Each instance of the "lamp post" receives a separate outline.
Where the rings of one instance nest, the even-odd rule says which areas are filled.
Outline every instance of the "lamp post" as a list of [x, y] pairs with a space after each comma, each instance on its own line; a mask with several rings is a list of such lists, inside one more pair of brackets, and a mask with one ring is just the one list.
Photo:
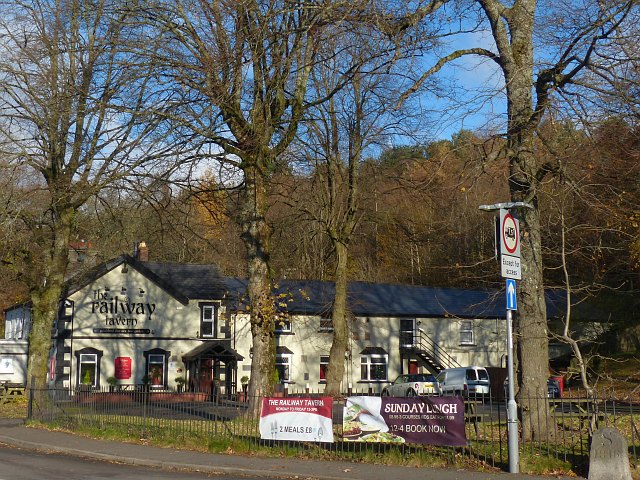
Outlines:
[[[515, 387], [513, 352], [513, 317], [512, 312], [515, 308], [515, 288], [511, 294], [507, 288], [507, 299], [512, 293], [513, 297], [513, 305], [509, 305], [509, 299], [507, 303], [506, 317], [507, 323], [507, 367], [508, 397], [507, 406], [508, 460], [510, 473], [519, 473], [519, 455], [518, 432], [517, 405], [515, 399]], [[508, 214], [503, 214], [511, 210], [527, 208], [532, 210], [533, 206], [525, 202], [504, 202], [487, 205], [480, 205], [479, 209], [485, 211], [501, 211], [501, 224], [497, 231], [496, 242], [500, 242], [500, 252], [505, 250], [511, 255], [516, 254], [517, 258], [517, 271], [512, 269], [504, 268], [504, 262], [501, 258], [502, 276], [511, 279], [520, 279], [520, 264], [519, 231], [518, 222]], [[503, 245], [505, 235], [504, 232], [510, 227], [516, 227], [513, 236], [509, 235], [510, 245]], [[507, 219], [511, 223], [505, 228], [506, 222], [503, 218]]]

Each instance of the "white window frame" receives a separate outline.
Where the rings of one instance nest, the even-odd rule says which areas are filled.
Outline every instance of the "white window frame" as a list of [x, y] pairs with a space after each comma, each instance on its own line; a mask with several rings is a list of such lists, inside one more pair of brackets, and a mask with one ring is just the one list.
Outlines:
[[14, 326], [14, 320], [12, 319], [7, 319], [5, 322], [5, 338], [8, 339], [14, 339], [13, 334], [14, 336], [13, 330]]
[[321, 317], [320, 320], [319, 332], [328, 333], [330, 333], [334, 331], [333, 323], [331, 318], [327, 318]]
[[83, 365], [93, 365], [93, 383], [88, 385], [92, 387], [97, 387], [97, 382], [99, 377], [98, 359], [98, 355], [94, 353], [84, 353], [79, 355], [78, 360], [78, 369], [79, 374], [78, 378], [78, 382], [80, 385], [84, 385], [83, 382], [84, 373], [83, 372]]
[[[151, 388], [164, 388], [166, 383], [166, 356], [163, 354], [153, 353], [148, 355], [148, 359], [147, 374], [149, 377], [149, 384]], [[159, 384], [154, 384], [151, 374], [152, 368], [154, 366], [161, 366], [161, 380]]]
[[[327, 371], [329, 363], [329, 355], [322, 355], [321, 357], [320, 355], [319, 370], [319, 379], [320, 383], [326, 383], [326, 371]], [[322, 378], [322, 375], [323, 367], [324, 365], [325, 377], [325, 378]]]
[[[200, 337], [205, 338], [217, 338], [217, 333], [216, 331], [217, 327], [217, 320], [218, 304], [205, 304], [201, 306]], [[204, 325], [210, 325], [211, 329], [211, 333], [205, 334], [204, 329]], [[209, 314], [211, 318], [207, 318], [207, 314]]]
[[7, 320], [5, 326], [7, 331], [5, 336], [7, 339], [22, 340], [26, 338], [25, 325], [27, 324], [26, 320], [24, 316], [20, 316], [12, 319]]
[[275, 321], [275, 333], [292, 333], [292, 323], [290, 319], [284, 319], [276, 318]]
[[[388, 382], [388, 354], [369, 354], [367, 355], [361, 355], [361, 381], [378, 382]], [[372, 378], [372, 369], [377, 365], [384, 365], [384, 378]]]
[[473, 320], [462, 320], [460, 323], [460, 331], [459, 329], [460, 337], [460, 345], [475, 345], [474, 323]]
[[[292, 354], [276, 354], [275, 365], [278, 372], [279, 378], [280, 383], [291, 383], [291, 378]], [[284, 371], [285, 371], [286, 375], [284, 376], [287, 378], [282, 378], [280, 369], [278, 369], [279, 365], [281, 367], [285, 367]]]

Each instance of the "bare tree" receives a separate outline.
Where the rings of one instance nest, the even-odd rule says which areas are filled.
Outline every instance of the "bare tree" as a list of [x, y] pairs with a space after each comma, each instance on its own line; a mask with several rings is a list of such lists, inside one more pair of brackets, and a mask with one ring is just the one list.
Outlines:
[[22, 0], [0, 3], [0, 42], [2, 50], [0, 61], [0, 148], [4, 158], [3, 175], [12, 175], [17, 185], [9, 213], [17, 230], [29, 234], [29, 241], [3, 253], [3, 261], [10, 265], [29, 286], [33, 312], [33, 326], [30, 338], [29, 376], [35, 379], [37, 388], [45, 385], [51, 331], [61, 297], [68, 261], [69, 244], [75, 230], [78, 210], [92, 196], [108, 185], [132, 173], [141, 174], [153, 168], [168, 149], [167, 137], [155, 138], [153, 116], [145, 114], [155, 102], [156, 93], [147, 89], [148, 68], [129, 53], [128, 32], [117, 1], [77, 1]]
[[[390, 44], [384, 38], [373, 36], [370, 31], [366, 42], [364, 38], [354, 43], [358, 47], [337, 56], [336, 61], [357, 66], [350, 82], [338, 93], [312, 111], [305, 125], [304, 150], [312, 165], [310, 198], [302, 199], [298, 207], [305, 212], [307, 219], [319, 224], [330, 243], [334, 260], [333, 277], [335, 284], [335, 294], [332, 305], [333, 334], [326, 376], [325, 394], [336, 396], [341, 395], [345, 366], [345, 355], [348, 351], [350, 335], [348, 301], [348, 283], [351, 273], [350, 263], [351, 259], [350, 247], [362, 216], [361, 169], [366, 152], [395, 134], [409, 135], [411, 119], [407, 109], [396, 108], [397, 72], [401, 70], [406, 73], [410, 67], [398, 53], [402, 46]], [[337, 81], [335, 72], [342, 69], [327, 65], [314, 71], [314, 91], [322, 96], [333, 90]], [[404, 48], [410, 49], [414, 44], [406, 44]]]
[[[336, 32], [349, 9], [347, 3], [327, 1], [313, 3], [270, 0], [265, 2], [225, 0], [217, 2], [183, 0], [176, 2], [158, 2], [150, 16], [167, 42], [165, 47], [149, 54], [168, 67], [168, 75], [177, 85], [175, 119], [219, 150], [219, 160], [236, 168], [235, 184], [238, 194], [239, 204], [236, 217], [247, 252], [248, 270], [248, 291], [253, 349], [249, 394], [252, 401], [251, 410], [258, 411], [258, 396], [272, 394], [275, 381], [275, 346], [274, 325], [278, 312], [272, 295], [270, 230], [267, 220], [269, 181], [279, 160], [294, 139], [300, 122], [310, 105], [307, 99], [310, 73], [316, 64], [323, 61], [321, 45], [331, 34]], [[348, 79], [349, 70], [342, 74]]]
[[[539, 420], [546, 418], [546, 403], [534, 400], [545, 395], [548, 372], [548, 337], [542, 263], [540, 213], [538, 201], [539, 189], [545, 177], [556, 171], [558, 166], [540, 161], [535, 150], [536, 130], [558, 93], [570, 91], [577, 84], [589, 65], [596, 60], [595, 52], [607, 46], [629, 19], [630, 14], [637, 4], [635, 0], [606, 2], [594, 1], [585, 2], [579, 10], [572, 1], [548, 2], [533, 0], [478, 0], [467, 4], [473, 13], [478, 7], [480, 16], [473, 16], [473, 20], [483, 20], [482, 25], [489, 30], [495, 46], [481, 44], [442, 55], [423, 75], [410, 91], [418, 89], [425, 80], [451, 62], [469, 56], [478, 56], [494, 62], [504, 81], [507, 108], [506, 143], [501, 155], [508, 159], [510, 197], [514, 201], [523, 201], [533, 205], [532, 209], [520, 212], [522, 236], [522, 260], [521, 303], [515, 324], [519, 368], [518, 377], [520, 388], [519, 400], [523, 414], [522, 433], [524, 438], [544, 437], [550, 432], [545, 422]], [[404, 18], [404, 25], [410, 25], [418, 19], [429, 19], [431, 12], [453, 2], [433, 0], [421, 11], [427, 15]], [[560, 21], [565, 23], [553, 31], [555, 43], [542, 45], [537, 51], [537, 39]], [[554, 22], [544, 23], [551, 18]]]

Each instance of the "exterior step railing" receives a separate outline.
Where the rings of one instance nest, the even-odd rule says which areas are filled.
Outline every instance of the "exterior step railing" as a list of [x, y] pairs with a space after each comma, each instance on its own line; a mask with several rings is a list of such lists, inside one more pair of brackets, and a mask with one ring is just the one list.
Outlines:
[[441, 347], [421, 329], [417, 329], [412, 332], [401, 332], [401, 338], [407, 339], [411, 338], [410, 342], [401, 342], [401, 348], [406, 351], [410, 351], [415, 354], [429, 366], [436, 373], [446, 368], [454, 368], [462, 366], [445, 350]]

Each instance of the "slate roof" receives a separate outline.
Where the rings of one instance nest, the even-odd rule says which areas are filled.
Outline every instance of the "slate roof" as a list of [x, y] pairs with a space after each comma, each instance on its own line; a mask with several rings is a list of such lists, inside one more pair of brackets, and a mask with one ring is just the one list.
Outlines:
[[[502, 318], [506, 316], [504, 291], [478, 290], [361, 282], [349, 282], [348, 297], [349, 308], [356, 317], [408, 317]], [[68, 281], [66, 295], [70, 295], [113, 269], [126, 265], [137, 270], [184, 304], [192, 300], [225, 300], [225, 304], [233, 311], [245, 310], [247, 279], [221, 276], [219, 269], [216, 265], [142, 262], [128, 255], [123, 255], [98, 265], [89, 271]], [[330, 317], [335, 288], [333, 282], [310, 280], [292, 280], [286, 279], [279, 282], [276, 290], [289, 313]], [[563, 293], [558, 291], [548, 291], [546, 297], [548, 318], [557, 318], [564, 315], [566, 300]], [[580, 319], [597, 321], [607, 317], [604, 313], [583, 303], [575, 312]]]
[[170, 285], [188, 299], [215, 300], [223, 299], [228, 289], [220, 272], [216, 265], [206, 264], [180, 264], [166, 263], [138, 262]]
[[99, 278], [115, 268], [121, 268], [125, 265], [129, 268], [135, 269], [172, 295], [179, 301], [186, 305], [190, 299], [213, 300], [218, 300], [223, 298], [227, 290], [217, 266], [210, 264], [188, 264], [141, 262], [128, 255], [122, 255], [116, 258], [100, 264], [81, 275], [72, 278], [66, 284], [66, 296], [71, 295], [93, 281]]
[[[493, 318], [505, 316], [503, 297], [492, 291], [470, 290], [389, 284], [378, 284], [363, 282], [350, 282], [348, 288], [348, 298], [349, 308], [355, 316], [431, 317]], [[286, 311], [293, 314], [322, 315], [329, 317], [335, 291], [333, 282], [306, 280], [283, 280], [277, 284], [280, 301], [287, 303]], [[225, 281], [229, 289], [229, 306], [233, 309], [242, 310], [244, 306], [242, 301], [246, 286], [246, 279], [226, 278]]]

